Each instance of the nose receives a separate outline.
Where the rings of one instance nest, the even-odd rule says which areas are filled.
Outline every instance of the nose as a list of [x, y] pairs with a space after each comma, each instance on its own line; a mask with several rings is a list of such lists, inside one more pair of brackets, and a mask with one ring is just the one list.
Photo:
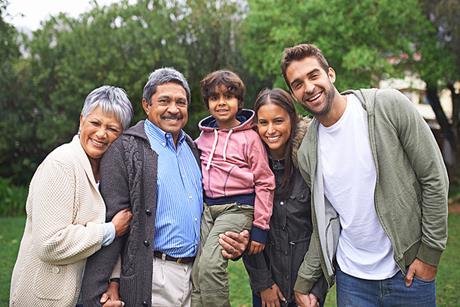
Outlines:
[[176, 114], [180, 111], [179, 110], [176, 103], [174, 102], [170, 104], [168, 108], [168, 112], [175, 114]]
[[221, 96], [218, 101], [218, 105], [220, 106], [225, 105], [226, 102], [224, 97], [222, 96]]
[[100, 127], [96, 132], [96, 134], [97, 138], [102, 139], [105, 137], [107, 132], [105, 128], [104, 127]]
[[274, 133], [275, 131], [274, 127], [272, 123], [269, 123], [267, 127], [267, 134], [270, 135]]
[[305, 92], [309, 94], [314, 92], [314, 89], [315, 87], [313, 83], [306, 81], [305, 82]]

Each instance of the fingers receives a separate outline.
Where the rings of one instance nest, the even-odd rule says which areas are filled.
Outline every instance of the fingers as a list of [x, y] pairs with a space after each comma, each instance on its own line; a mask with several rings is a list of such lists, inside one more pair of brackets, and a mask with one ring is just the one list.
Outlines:
[[407, 288], [411, 287], [415, 273], [415, 269], [412, 264], [410, 265], [405, 277], [405, 284]]
[[110, 297], [106, 294], [108, 293], [104, 293], [101, 297], [100, 302], [102, 304], [106, 303], [109, 298]]

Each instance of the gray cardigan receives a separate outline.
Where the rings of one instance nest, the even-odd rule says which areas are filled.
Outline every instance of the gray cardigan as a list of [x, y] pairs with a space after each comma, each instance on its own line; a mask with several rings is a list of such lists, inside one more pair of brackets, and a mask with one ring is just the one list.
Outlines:
[[[107, 221], [110, 221], [117, 212], [125, 208], [130, 208], [133, 213], [133, 217], [129, 234], [115, 239], [111, 245], [102, 249], [88, 259], [82, 286], [82, 298], [84, 306], [100, 306], [99, 299], [107, 288], [107, 284], [119, 253], [122, 257], [122, 264], [120, 280], [120, 294], [127, 306], [151, 306], [151, 297], [153, 250], [154, 227], [156, 211], [157, 187], [157, 172], [158, 154], [152, 150], [144, 129], [144, 121], [140, 121], [134, 126], [125, 131], [110, 147], [104, 155], [101, 164], [101, 179], [100, 188], [107, 207]], [[191, 148], [199, 165], [199, 154], [191, 138], [186, 134], [186, 141]]]

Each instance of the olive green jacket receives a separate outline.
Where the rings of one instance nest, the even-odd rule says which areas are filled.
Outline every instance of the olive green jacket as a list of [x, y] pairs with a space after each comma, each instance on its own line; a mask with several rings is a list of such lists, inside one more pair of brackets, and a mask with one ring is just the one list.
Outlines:
[[[417, 258], [429, 264], [437, 266], [447, 241], [447, 207], [448, 179], [446, 169], [438, 146], [427, 124], [411, 102], [398, 91], [389, 89], [364, 89], [356, 91], [348, 91], [341, 94], [354, 94], [359, 99], [367, 113], [368, 123], [369, 139], [377, 174], [374, 199], [376, 212], [382, 226], [392, 244], [395, 260], [404, 275], [408, 266]], [[322, 184], [321, 166], [317, 157], [317, 134], [319, 123], [315, 118], [298, 151], [298, 159], [300, 171], [312, 191], [312, 208], [313, 234], [309, 249], [299, 270], [295, 290], [302, 293], [307, 293], [323, 273], [329, 285], [333, 285], [335, 272], [333, 264], [340, 231], [339, 217], [325, 196]]]

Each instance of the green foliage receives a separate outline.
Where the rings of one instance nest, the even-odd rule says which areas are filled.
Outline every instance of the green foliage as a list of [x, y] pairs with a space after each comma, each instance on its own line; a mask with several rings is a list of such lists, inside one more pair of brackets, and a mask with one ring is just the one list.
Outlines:
[[12, 185], [10, 180], [0, 177], [0, 217], [10, 216], [23, 216], [25, 213], [25, 205], [26, 203], [28, 190], [24, 187], [20, 187]]
[[[450, 71], [450, 59], [447, 53], [436, 44], [435, 29], [423, 14], [418, 0], [370, 0], [356, 1], [338, 0], [281, 1], [249, 0], [249, 13], [244, 23], [245, 47], [243, 53], [249, 70], [262, 78], [272, 79], [277, 86], [283, 83], [279, 67], [282, 50], [286, 47], [305, 42], [314, 43], [322, 49], [331, 66], [337, 71], [338, 78], [336, 84], [339, 89], [375, 86], [382, 77], [389, 75], [394, 77], [400, 75], [408, 68], [425, 76], [442, 79], [442, 74]], [[417, 62], [412, 55], [420, 51], [423, 59]], [[388, 60], [395, 57], [399, 64], [393, 66]]]

